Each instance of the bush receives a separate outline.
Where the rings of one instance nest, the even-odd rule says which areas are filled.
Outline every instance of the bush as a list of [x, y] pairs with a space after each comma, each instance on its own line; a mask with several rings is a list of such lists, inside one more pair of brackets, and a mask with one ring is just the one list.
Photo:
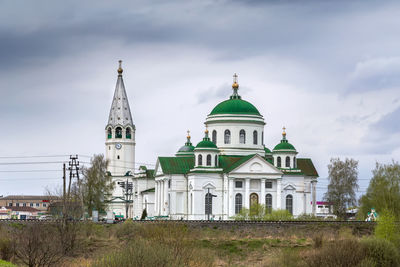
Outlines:
[[13, 253], [12, 249], [12, 245], [11, 240], [3, 238], [4, 239], [0, 239], [0, 255], [2, 260], [9, 261], [11, 258]]
[[400, 245], [400, 237], [399, 230], [400, 230], [395, 220], [396, 220], [395, 215], [391, 212], [387, 210], [384, 210], [379, 216], [377, 221], [377, 225], [375, 229], [375, 236], [378, 238], [385, 239], [397, 245]]
[[293, 220], [293, 216], [289, 211], [285, 210], [272, 210], [271, 213], [266, 213], [263, 219], [265, 220], [278, 221], [282, 221]]
[[335, 267], [340, 266], [344, 267], [357, 266], [364, 258], [363, 250], [360, 246], [358, 241], [354, 239], [347, 239], [343, 240], [336, 240], [327, 244], [321, 248], [316, 250], [311, 253], [306, 257], [304, 259], [308, 266], [314, 267], [319, 267], [323, 266], [330, 267]]
[[384, 239], [372, 238], [362, 239], [360, 243], [367, 258], [369, 258], [375, 262], [379, 266], [400, 266], [400, 257], [399, 253], [394, 244], [389, 241]]
[[0, 267], [17, 267], [17, 266], [7, 261], [1, 260], [0, 261]]

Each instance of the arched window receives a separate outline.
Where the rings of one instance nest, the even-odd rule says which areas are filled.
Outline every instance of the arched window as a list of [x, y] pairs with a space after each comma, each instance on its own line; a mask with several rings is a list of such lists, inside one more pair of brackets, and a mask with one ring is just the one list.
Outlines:
[[272, 196], [271, 194], [267, 194], [265, 197], [266, 212], [271, 213], [272, 209]]
[[286, 161], [285, 165], [286, 167], [290, 167], [290, 158], [291, 157], [287, 156], [285, 161]]
[[277, 157], [277, 167], [281, 167], [281, 157]]
[[293, 196], [291, 195], [287, 195], [286, 198], [286, 210], [290, 212], [290, 214], [293, 214]]
[[242, 208], [242, 194], [238, 193], [237, 195], [236, 193], [235, 200], [235, 214], [237, 214], [241, 212]]
[[239, 137], [239, 141], [241, 144], [245, 144], [246, 135], [244, 130], [242, 130], [244, 129], [240, 130]]
[[212, 135], [212, 141], [215, 145], [217, 141], [217, 134], [216, 130], [213, 130]]
[[202, 164], [202, 155], [198, 155], [198, 164], [196, 165], [201, 166]]
[[112, 130], [110, 126], [107, 130], [108, 139], [112, 138]]
[[256, 145], [258, 144], [258, 135], [257, 131], [254, 131], [253, 134], [253, 144]]
[[209, 215], [212, 214], [212, 194], [210, 193], [206, 193], [205, 198], [205, 214]]
[[210, 154], [208, 154], [206, 158], [206, 164], [207, 166], [211, 166], [211, 161], [212, 159]]
[[131, 128], [128, 127], [126, 130], [126, 137], [127, 139], [131, 139]]
[[122, 138], [122, 128], [121, 127], [117, 127], [116, 130], [116, 138]]
[[218, 165], [218, 155], [215, 155], [215, 167], [219, 166]]
[[296, 159], [296, 157], [294, 157], [293, 160], [293, 168], [297, 168]]
[[231, 134], [229, 130], [225, 130], [224, 135], [224, 143], [226, 144], [230, 144], [231, 142]]

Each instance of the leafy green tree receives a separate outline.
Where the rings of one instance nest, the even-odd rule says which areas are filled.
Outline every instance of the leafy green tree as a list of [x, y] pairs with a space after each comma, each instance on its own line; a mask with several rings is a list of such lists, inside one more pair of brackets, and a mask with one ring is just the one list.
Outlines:
[[399, 245], [400, 237], [399, 231], [399, 227], [396, 222], [396, 218], [393, 212], [386, 209], [380, 213], [378, 218], [377, 221], [377, 225], [375, 229], [375, 236], [378, 238], [385, 239], [397, 245]]
[[111, 175], [107, 174], [107, 169], [108, 161], [105, 160], [103, 154], [94, 155], [91, 161], [91, 167], [82, 169], [83, 178], [81, 184], [81, 188], [83, 203], [86, 208], [88, 212], [89, 216], [92, 216], [92, 210], [104, 211], [107, 207], [106, 196], [110, 194], [114, 188]]
[[345, 216], [347, 207], [351, 206], [356, 204], [356, 199], [355, 190], [358, 189], [358, 161], [351, 159], [345, 159], [345, 161], [342, 161], [338, 158], [332, 158], [328, 167], [329, 176], [328, 179], [329, 180], [328, 191], [325, 193], [324, 198], [327, 201], [333, 203], [333, 213], [340, 218], [344, 218]]
[[381, 211], [386, 210], [393, 213], [396, 217], [396, 219], [400, 219], [400, 167], [399, 163], [394, 161], [390, 164], [382, 164], [376, 163], [376, 168], [372, 171], [373, 177], [370, 181], [366, 194], [361, 197], [360, 202], [361, 206], [360, 211], [361, 215], [365, 217], [371, 208], [375, 208], [379, 217]]

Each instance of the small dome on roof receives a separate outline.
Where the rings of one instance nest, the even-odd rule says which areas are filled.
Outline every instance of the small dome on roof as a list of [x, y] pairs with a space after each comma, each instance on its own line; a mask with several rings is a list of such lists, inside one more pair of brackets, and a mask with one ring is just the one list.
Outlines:
[[190, 132], [188, 131], [187, 141], [184, 146], [181, 147], [175, 155], [178, 156], [192, 156], [194, 155], [194, 151], [195, 147], [192, 144], [190, 140], [190, 138], [191, 138], [189, 134]]
[[266, 155], [269, 154], [267, 155], [272, 154], [271, 150], [264, 146], [264, 150]]
[[283, 135], [281, 142], [274, 147], [273, 151], [282, 151], [280, 150], [291, 151], [296, 152], [296, 151], [295, 147], [291, 144], [290, 144], [286, 138], [285, 126], [284, 128], [283, 126], [283, 130], [282, 137]]
[[208, 130], [205, 131], [205, 136], [201, 142], [199, 142], [195, 148], [195, 150], [199, 149], [204, 150], [218, 150], [218, 147], [212, 142], [208, 136]]

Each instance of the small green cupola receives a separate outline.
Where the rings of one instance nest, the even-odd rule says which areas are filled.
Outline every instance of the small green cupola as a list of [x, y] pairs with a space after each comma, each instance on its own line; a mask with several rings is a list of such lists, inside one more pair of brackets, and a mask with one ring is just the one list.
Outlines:
[[211, 141], [208, 135], [208, 129], [206, 129], [205, 134], [205, 136], [202, 141], [198, 143], [194, 150], [196, 151], [201, 150], [214, 151], [218, 151], [218, 147]]
[[286, 138], [286, 131], [285, 133], [286, 128], [284, 126], [283, 128], [282, 139], [279, 144], [278, 144], [274, 147], [273, 152], [292, 152], [297, 153], [295, 147], [291, 144], [290, 144]]
[[210, 139], [208, 135], [208, 129], [206, 129], [205, 134], [205, 136], [202, 141], [198, 143], [194, 150], [195, 156], [195, 167], [198, 168], [214, 168], [218, 167], [219, 163], [219, 159], [218, 158], [219, 152], [218, 148]]
[[187, 140], [184, 146], [181, 147], [175, 155], [178, 157], [193, 157], [194, 155], [194, 151], [195, 147], [192, 145], [191, 140], [190, 132], [188, 129], [187, 134]]

